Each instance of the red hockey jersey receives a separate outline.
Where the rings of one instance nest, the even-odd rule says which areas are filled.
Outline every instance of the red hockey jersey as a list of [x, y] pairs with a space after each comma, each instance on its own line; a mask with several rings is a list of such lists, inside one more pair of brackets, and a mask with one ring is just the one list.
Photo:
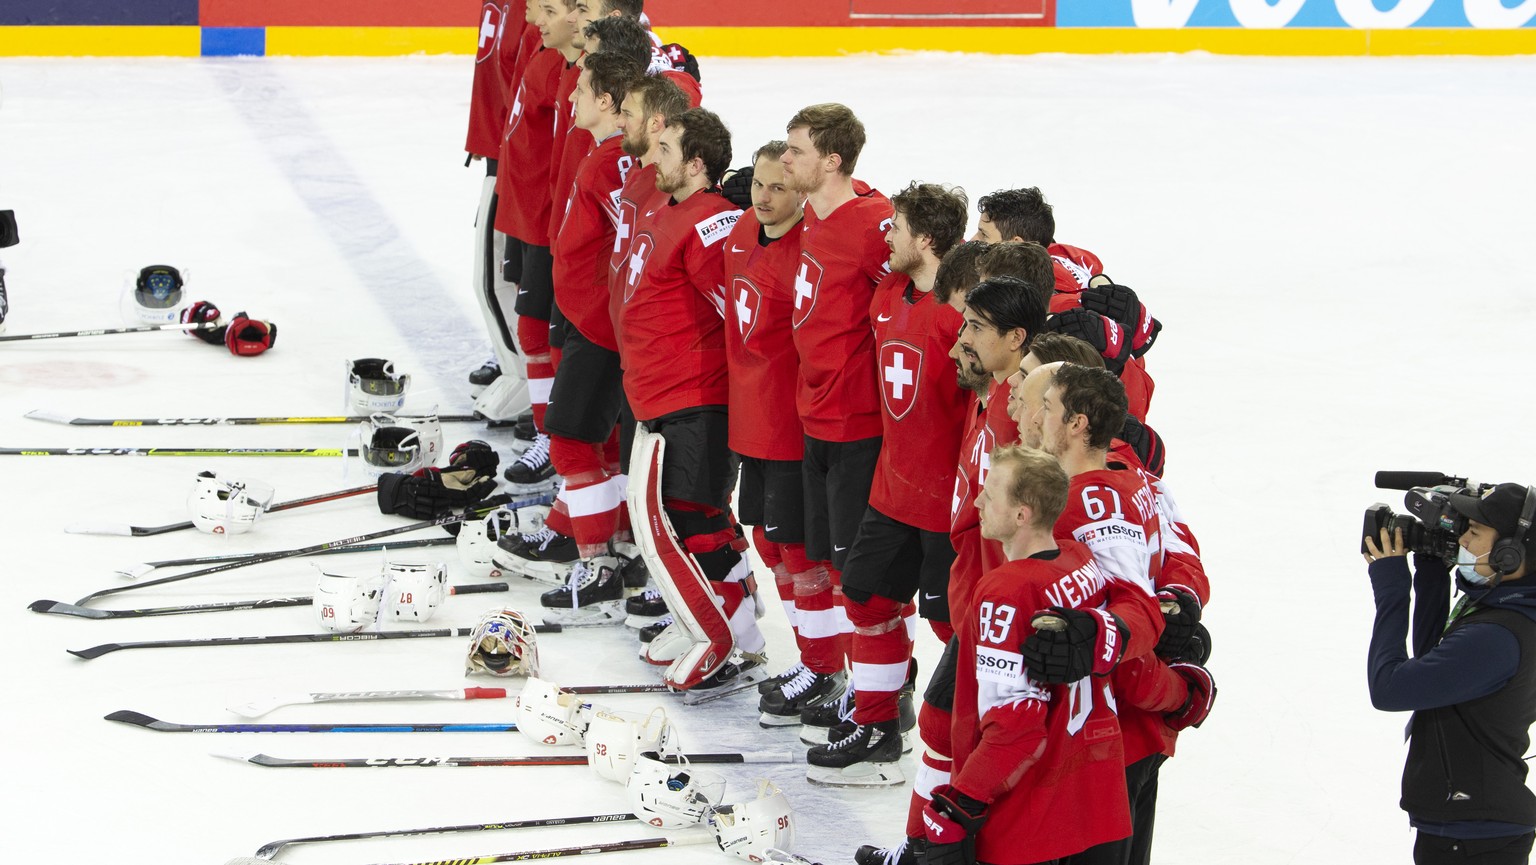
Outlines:
[[[561, 312], [590, 342], [613, 351], [619, 350], [610, 309], [608, 260], [616, 232], [618, 202], [624, 176], [635, 161], [621, 150], [621, 134], [615, 133], [596, 146], [581, 160], [574, 178], [562, 225], [553, 238], [552, 250], [555, 298]], [[587, 130], [576, 130], [581, 134], [591, 137]]]
[[883, 439], [868, 503], [883, 515], [926, 531], [943, 532], [950, 528], [952, 484], [948, 461], [933, 458], [935, 454], [958, 453], [964, 430], [967, 393], [958, 387], [953, 364], [947, 355], [964, 320], [950, 305], [938, 303], [926, 292], [918, 292], [907, 274], [891, 273], [877, 287], [868, 311], [874, 329]]
[[549, 191], [555, 93], [565, 61], [557, 50], [542, 48], [528, 60], [509, 109], [498, 165], [496, 230], [533, 245], [548, 246], [551, 202]]
[[742, 212], [716, 193], [700, 191], [677, 204], [667, 198], [632, 241], [620, 312], [625, 389], [635, 418], [644, 422], [689, 407], [729, 404], [723, 327], [725, 294], [722, 255], [725, 241]]
[[959, 643], [952, 725], [953, 787], [988, 804], [989, 818], [976, 839], [977, 860], [1004, 865], [1052, 860], [1128, 836], [1131, 831], [1121, 739], [1113, 693], [1105, 679], [1090, 677], [1068, 685], [1043, 686], [1024, 667], [1021, 649], [1032, 632], [1032, 612], [1052, 606], [1090, 608], [1103, 606], [1111, 582], [1083, 544], [1062, 540], [1057, 558], [1028, 558], [1010, 562], [983, 575], [965, 612], [954, 619]]
[[575, 175], [583, 158], [590, 152], [594, 144], [591, 133], [574, 125], [574, 108], [573, 95], [581, 70], [575, 61], [562, 70], [554, 110], [554, 130], [550, 176], [551, 213], [548, 231], [551, 238], [551, 245], [563, 222]]
[[965, 605], [967, 593], [983, 573], [999, 567], [1007, 561], [1000, 543], [981, 537], [975, 500], [986, 478], [992, 450], [1001, 445], [1018, 443], [1018, 428], [1006, 414], [1009, 386], [994, 381], [990, 387], [987, 404], [983, 407], [978, 398], [972, 397], [967, 414], [968, 424], [962, 440], [951, 505], [951, 541], [957, 555], [951, 569], [949, 588], [949, 609], [954, 610]]
[[729, 441], [731, 450], [741, 455], [760, 459], [797, 460], [803, 459], [803, 431], [794, 405], [799, 367], [791, 330], [793, 276], [800, 257], [803, 220], [778, 239], [766, 238], [754, 210], [748, 209], [736, 224], [728, 238], [724, 254], [724, 270], [727, 282], [725, 332], [729, 377]]
[[1131, 629], [1123, 659], [1133, 659], [1152, 652], [1162, 632], [1163, 618], [1154, 594], [1154, 584], [1161, 570], [1163, 555], [1160, 511], [1146, 474], [1135, 470], [1100, 469], [1072, 476], [1066, 507], [1054, 526], [1057, 540], [1075, 540], [1087, 545], [1110, 580], [1110, 609]]
[[853, 181], [856, 197], [821, 219], [807, 203], [801, 257], [791, 287], [794, 293], [793, 332], [800, 364], [797, 407], [807, 435], [823, 441], [844, 442], [880, 436], [881, 427], [873, 332], [869, 321], [869, 306], [876, 284], [888, 273], [889, 249], [883, 239], [894, 213], [888, 198], [861, 181]]
[[[525, 24], [520, 18], [513, 22], [508, 6], [486, 1], [480, 8], [477, 37], [476, 64], [472, 84], [469, 122], [465, 150], [474, 155], [491, 159], [498, 157], [506, 110], [505, 98], [516, 53]], [[510, 55], [512, 59], [503, 63], [503, 55]]]
[[623, 337], [620, 318], [626, 287], [632, 276], [630, 254], [632, 243], [642, 223], [648, 224], [653, 215], [669, 200], [669, 196], [659, 191], [655, 186], [656, 170], [653, 165], [640, 165], [637, 160], [626, 176], [621, 190], [616, 217], [615, 236], [609, 260], [610, 316], [614, 323], [615, 335], [622, 351]]

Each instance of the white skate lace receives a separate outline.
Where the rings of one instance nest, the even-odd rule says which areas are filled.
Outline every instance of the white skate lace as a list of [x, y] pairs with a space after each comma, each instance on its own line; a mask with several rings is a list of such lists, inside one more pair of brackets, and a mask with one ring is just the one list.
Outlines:
[[817, 681], [817, 674], [802, 665], [798, 672], [779, 687], [786, 699], [792, 700], [798, 697], [811, 687]]
[[[867, 739], [872, 739], [876, 732], [873, 728], [867, 728], [863, 725], [857, 725], [847, 736], [834, 742], [829, 742], [827, 746], [829, 751], [836, 751], [850, 748], [861, 743]], [[866, 729], [870, 729], [868, 734], [863, 733]]]
[[854, 689], [850, 687], [844, 691], [836, 704], [839, 722], [843, 723], [851, 721], [855, 708], [853, 696]]
[[533, 444], [518, 458], [517, 462], [526, 466], [531, 469], [539, 469], [549, 462], [550, 438], [545, 434], [540, 432], [534, 440]]
[[550, 528], [545, 527], [533, 534], [521, 534], [521, 540], [524, 545], [530, 547], [536, 547], [542, 550], [551, 542], [555, 540], [559, 534]]
[[882, 854], [885, 865], [899, 865], [902, 856], [906, 850], [908, 839], [904, 837], [898, 845], [890, 848], [882, 848], [875, 851], [878, 854]]
[[662, 596], [659, 590], [652, 587], [648, 587], [643, 591], [642, 599], [647, 602], [654, 601], [660, 599]]

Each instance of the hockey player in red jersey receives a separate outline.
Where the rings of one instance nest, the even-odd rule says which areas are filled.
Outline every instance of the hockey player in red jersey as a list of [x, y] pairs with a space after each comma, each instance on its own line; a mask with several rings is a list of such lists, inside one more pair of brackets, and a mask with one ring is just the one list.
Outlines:
[[1073, 480], [1067, 506], [1056, 526], [1057, 538], [1074, 538], [1086, 544], [1111, 580], [1109, 605], [1098, 615], [1052, 608], [1066, 623], [1065, 630], [1036, 633], [1026, 645], [1025, 660], [1033, 673], [1048, 682], [1072, 682], [1088, 676], [1110, 676], [1120, 699], [1127, 789], [1135, 827], [1133, 837], [1089, 850], [1080, 861], [1092, 865], [1132, 861], [1145, 862], [1150, 853], [1159, 768], [1171, 751], [1175, 732], [1204, 721], [1216, 693], [1209, 672], [1192, 662], [1164, 663], [1154, 651], [1163, 644], [1164, 614], [1157, 601], [1193, 603], [1196, 592], [1208, 592], [1202, 570], [1197, 575], [1186, 560], [1179, 565], [1187, 582], [1196, 582], [1198, 589], [1165, 580], [1167, 539], [1189, 537], [1165, 525], [1164, 514], [1173, 512], [1152, 487], [1156, 479], [1139, 470], [1108, 463], [1111, 429], [1119, 430], [1126, 412], [1123, 385], [1108, 371], [1071, 364], [1048, 364], [1032, 372], [1023, 383], [1020, 417], [1035, 407], [1035, 390], [1045, 384], [1037, 409], [1021, 423], [1021, 431], [1059, 459]]
[[668, 664], [663, 680], [698, 701], [748, 687], [765, 678], [764, 639], [756, 623], [756, 604], [743, 534], [728, 508], [736, 467], [728, 449], [728, 395], [723, 315], [725, 303], [723, 250], [741, 211], [712, 191], [730, 162], [730, 134], [714, 113], [692, 108], [668, 119], [656, 142], [656, 188], [666, 197], [649, 202], [650, 216], [631, 243], [619, 321], [626, 393], [639, 427], [631, 460], [630, 505], [638, 543], [676, 621], [646, 647], [647, 661]]
[[753, 542], [762, 561], [771, 570], [799, 649], [799, 662], [763, 685], [759, 721], [764, 727], [799, 725], [803, 709], [838, 699], [845, 690], [844, 657], [838, 646], [841, 617], [833, 602], [830, 577], [823, 563], [808, 560], [804, 546], [803, 433], [794, 407], [799, 365], [791, 334], [792, 282], [800, 258], [803, 217], [799, 195], [787, 187], [780, 159], [788, 147], [784, 141], [770, 141], [753, 154], [750, 186], [752, 204], [733, 229], [725, 249], [726, 305], [725, 335], [729, 373], [729, 438], [731, 450], [741, 458], [741, 478], [736, 507], [742, 522], [753, 527]]
[[1015, 446], [996, 449], [984, 487], [975, 502], [984, 536], [1004, 545], [1008, 563], [983, 575], [962, 615], [956, 618], [960, 663], [956, 671], [953, 737], [955, 748], [953, 782], [936, 789], [924, 817], [926, 832], [923, 862], [953, 864], [983, 862], [1002, 865], [1061, 861], [1095, 845], [1125, 837], [1130, 831], [1115, 699], [1104, 679], [1084, 679], [1070, 685], [1047, 685], [1033, 676], [1022, 661], [1027, 640], [1037, 626], [1031, 612], [1051, 606], [1089, 613], [1103, 606], [1111, 581], [1082, 543], [1054, 536], [1054, 525], [1068, 497], [1069, 482], [1059, 463], [1044, 453]]
[[910, 673], [913, 636], [906, 625], [914, 604], [944, 640], [950, 635], [947, 586], [954, 550], [948, 539], [951, 478], [948, 463], [932, 459], [934, 453], [958, 453], [966, 397], [944, 359], [962, 320], [953, 309], [930, 296], [941, 257], [963, 238], [968, 206], [963, 193], [935, 184], [912, 184], [892, 199], [894, 218], [886, 235], [891, 273], [880, 282], [869, 308], [874, 330], [881, 401], [881, 447], [868, 502], [844, 566], [842, 583], [847, 613], [854, 627], [852, 646], [853, 728], [838, 728], [823, 745], [812, 748], [808, 755], [810, 781], [839, 786], [890, 786], [905, 781], [896, 763], [902, 751], [899, 699]]

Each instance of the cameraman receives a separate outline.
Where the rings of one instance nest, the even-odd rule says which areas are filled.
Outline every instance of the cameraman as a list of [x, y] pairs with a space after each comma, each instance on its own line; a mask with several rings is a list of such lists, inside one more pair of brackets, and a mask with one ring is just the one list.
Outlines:
[[[1459, 540], [1455, 582], [1464, 594], [1451, 611], [1448, 565], [1437, 557], [1416, 554], [1411, 578], [1402, 530], [1364, 540], [1377, 611], [1367, 663], [1372, 705], [1384, 711], [1413, 710], [1400, 804], [1417, 830], [1414, 863], [1473, 863], [1491, 865], [1527, 862], [1536, 831], [1536, 797], [1525, 785], [1529, 728], [1536, 719], [1536, 580], [1525, 580], [1533, 560], [1527, 487], [1506, 482], [1478, 497], [1459, 493], [1449, 496], [1449, 507], [1470, 521]], [[1410, 581], [1418, 596], [1413, 623], [1413, 659], [1404, 650], [1409, 623]]]

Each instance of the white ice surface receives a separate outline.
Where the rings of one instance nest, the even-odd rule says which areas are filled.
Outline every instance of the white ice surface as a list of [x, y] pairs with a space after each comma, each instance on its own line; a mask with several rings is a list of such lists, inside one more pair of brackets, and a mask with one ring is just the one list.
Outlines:
[[[735, 130], [738, 163], [804, 103], [835, 100], [855, 106], [870, 131], [858, 174], [891, 193], [913, 178], [962, 184], [974, 197], [997, 188], [1038, 183], [1056, 205], [1060, 240], [1093, 249], [1167, 324], [1149, 365], [1158, 383], [1151, 419], [1169, 443], [1168, 478], [1203, 544], [1213, 582], [1218, 710], [1164, 771], [1155, 862], [1406, 862], [1411, 835], [1396, 803], [1405, 719], [1371, 710], [1362, 673], [1372, 611], [1356, 536], [1363, 506], [1399, 499], [1370, 485], [1377, 468], [1437, 469], [1492, 480], [1536, 481], [1523, 436], [1529, 409], [1536, 62], [1528, 59], [1235, 59], [1198, 56], [1006, 58], [927, 56], [808, 61], [705, 60], [707, 101]], [[339, 411], [344, 358], [384, 355], [418, 376], [410, 405], [467, 411], [463, 375], [487, 355], [470, 289], [471, 229], [480, 171], [461, 167], [470, 74], [468, 58], [390, 60], [0, 60], [0, 206], [17, 210], [23, 244], [3, 252], [12, 296], [9, 334], [116, 325], [123, 276], [162, 260], [190, 271], [189, 295], [279, 323], [277, 349], [243, 360], [175, 333], [0, 344], [0, 446], [341, 446], [340, 427], [70, 428], [21, 419], [32, 408], [103, 417], [330, 414]], [[528, 754], [538, 748], [515, 734], [167, 735], [105, 723], [100, 716], [125, 707], [187, 724], [237, 722], [223, 707], [287, 691], [461, 687], [462, 640], [121, 652], [83, 663], [62, 650], [131, 639], [312, 632], [307, 608], [104, 622], [38, 616], [24, 609], [35, 598], [70, 600], [115, 583], [113, 568], [153, 559], [299, 547], [399, 524], [360, 499], [272, 515], [252, 534], [227, 540], [190, 532], [133, 539], [66, 536], [61, 527], [80, 518], [159, 524], [185, 519], [184, 496], [199, 469], [247, 473], [275, 484], [281, 500], [363, 483], [333, 459], [0, 458], [0, 651], [4, 672], [0, 714], [0, 849], [7, 857], [72, 855], [117, 863], [220, 863], [275, 838], [624, 810], [622, 791], [579, 768], [276, 770], [211, 759], [209, 751], [246, 750], [305, 757]], [[900, 835], [906, 792], [831, 792], [806, 785], [799, 766], [726, 769], [735, 798], [761, 773], [781, 783], [800, 812], [800, 853], [830, 862]], [[415, 861], [645, 835], [622, 825], [295, 848], [293, 862]], [[549, 677], [566, 685], [653, 680], [618, 629], [551, 636], [542, 643]], [[792, 732], [758, 730], [748, 696], [693, 710], [654, 695], [603, 698], [628, 709], [664, 703], [696, 749], [788, 747]], [[309, 593], [314, 571], [295, 560], [116, 597], [126, 607]], [[274, 722], [507, 720], [506, 703], [297, 706], [268, 716]], [[502, 599], [533, 611], [538, 587], [528, 583], [508, 595], [453, 598], [431, 625], [464, 626]], [[766, 618], [776, 669], [788, 659], [788, 630], [775, 600]], [[629, 854], [627, 862], [713, 861], [720, 855], [700, 849]], [[926, 631], [918, 655], [930, 668], [938, 643]], [[449, 443], [481, 433], [451, 426]]]

